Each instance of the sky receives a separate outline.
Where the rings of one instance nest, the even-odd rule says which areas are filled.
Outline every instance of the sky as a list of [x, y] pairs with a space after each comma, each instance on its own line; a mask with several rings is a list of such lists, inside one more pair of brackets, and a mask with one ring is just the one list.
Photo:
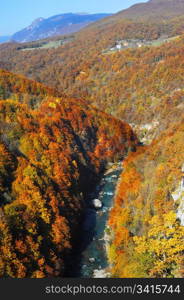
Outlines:
[[55, 15], [70, 12], [102, 13], [104, 12], [109, 13], [115, 13], [132, 5], [136, 3], [142, 2], [146, 2], [146, 0], [89, 0], [91, 1], [83, 0], [3, 0], [1, 4], [0, 15], [0, 36], [10, 35], [26, 27], [32, 23], [32, 21], [39, 17], [47, 18]]

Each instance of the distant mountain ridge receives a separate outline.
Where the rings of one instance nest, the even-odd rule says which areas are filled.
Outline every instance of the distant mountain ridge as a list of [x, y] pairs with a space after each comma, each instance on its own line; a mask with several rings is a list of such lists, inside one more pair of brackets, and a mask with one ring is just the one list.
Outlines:
[[111, 15], [111, 14], [100, 13], [98, 14], [71, 13], [62, 14], [53, 16], [47, 19], [41, 18], [36, 19], [31, 25], [16, 33], [10, 38], [13, 40], [19, 42], [28, 42], [38, 40], [55, 36], [59, 35], [70, 34], [78, 31], [91, 23]]

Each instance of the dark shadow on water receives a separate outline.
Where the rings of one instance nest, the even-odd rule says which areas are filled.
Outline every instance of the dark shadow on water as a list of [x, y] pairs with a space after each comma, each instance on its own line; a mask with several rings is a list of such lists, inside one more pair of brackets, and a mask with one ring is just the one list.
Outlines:
[[[108, 265], [105, 248], [104, 247], [104, 241], [102, 240], [105, 230], [108, 217], [108, 210], [112, 205], [113, 198], [117, 181], [122, 169], [118, 169], [108, 175], [104, 175], [100, 184], [93, 193], [89, 195], [88, 199], [86, 200], [87, 206], [86, 210], [84, 214], [81, 226], [81, 232], [70, 260], [67, 267], [67, 272], [65, 273], [65, 277], [81, 278], [84, 277], [92, 277], [93, 272], [95, 269], [106, 268]], [[104, 206], [101, 210], [96, 210], [90, 207], [90, 201], [96, 198], [100, 199], [103, 202]], [[94, 258], [96, 261], [89, 261]], [[114, 174], [118, 177], [113, 178]]]
[[96, 224], [96, 215], [97, 213], [95, 209], [87, 208], [85, 213], [83, 217], [83, 220], [81, 226], [81, 234], [77, 245], [75, 245], [75, 250], [72, 255], [71, 260], [68, 264], [67, 268], [67, 272], [65, 273], [65, 277], [71, 277], [76, 278], [83, 277], [81, 273], [81, 269], [83, 257], [82, 253], [86, 250], [93, 241], [94, 238], [96, 234], [95, 230]]

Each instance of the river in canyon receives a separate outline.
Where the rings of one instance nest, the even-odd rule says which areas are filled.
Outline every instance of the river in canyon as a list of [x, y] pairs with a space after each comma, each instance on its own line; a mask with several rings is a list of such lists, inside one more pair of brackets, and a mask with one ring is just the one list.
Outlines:
[[[122, 163], [118, 163], [120, 164], [112, 165], [106, 173], [105, 173], [96, 189], [93, 193], [89, 195], [89, 199], [87, 199], [87, 205], [82, 226], [81, 238], [82, 238], [80, 245], [78, 249], [78, 253], [74, 259], [72, 263], [72, 268], [71, 272], [73, 277], [88, 278], [101, 278], [110, 277], [108, 270], [108, 260], [107, 255], [106, 246], [108, 242], [108, 233], [109, 229], [107, 224], [108, 222], [109, 212], [113, 205], [113, 198], [114, 198], [119, 177], [122, 171]], [[94, 199], [98, 199], [102, 205], [102, 207], [97, 209], [98, 208], [93, 207], [92, 202]]]

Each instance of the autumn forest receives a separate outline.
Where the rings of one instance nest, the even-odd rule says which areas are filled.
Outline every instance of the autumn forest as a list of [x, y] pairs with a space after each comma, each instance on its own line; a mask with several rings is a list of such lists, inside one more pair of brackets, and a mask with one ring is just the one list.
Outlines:
[[[108, 240], [106, 247], [108, 263], [108, 277], [123, 278], [184, 278], [184, 153], [183, 149], [184, 129], [184, 0], [151, 0], [145, 3], [138, 4], [91, 24], [77, 33], [45, 39], [38, 42], [21, 43], [12, 41], [0, 45], [0, 277], [25, 278], [65, 277], [69, 275], [70, 262], [81, 239], [82, 224], [89, 197], [101, 181], [102, 177], [119, 163], [122, 169], [113, 198], [113, 204], [107, 216]], [[42, 43], [55, 46], [41, 47]]]

